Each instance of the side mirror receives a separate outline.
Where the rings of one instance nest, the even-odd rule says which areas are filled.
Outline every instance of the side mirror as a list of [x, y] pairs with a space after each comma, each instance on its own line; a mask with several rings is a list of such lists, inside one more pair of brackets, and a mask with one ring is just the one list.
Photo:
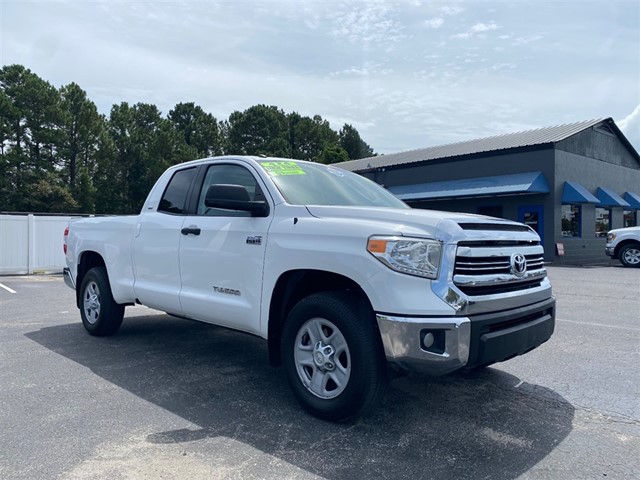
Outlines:
[[206, 193], [205, 200], [205, 206], [211, 208], [219, 208], [223, 209], [250, 212], [252, 216], [261, 217], [266, 217], [269, 213], [269, 207], [267, 201], [250, 201], [247, 190], [242, 185], [218, 184], [214, 184], [209, 187]]

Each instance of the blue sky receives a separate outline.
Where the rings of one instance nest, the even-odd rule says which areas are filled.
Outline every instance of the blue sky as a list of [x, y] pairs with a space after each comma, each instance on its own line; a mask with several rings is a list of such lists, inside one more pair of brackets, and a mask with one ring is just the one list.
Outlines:
[[223, 120], [233, 111], [262, 103], [307, 115], [321, 114], [337, 130], [345, 123], [353, 124], [377, 153], [388, 153], [597, 118], [612, 117], [640, 151], [640, 4], [637, 0], [475, 1], [336, 1], [268, 0], [258, 1], [56, 1], [0, 0], [0, 64], [21, 63], [57, 87], [74, 81], [86, 90], [101, 112], [107, 114], [114, 102], [153, 102], [166, 114], [176, 103], [192, 101]]

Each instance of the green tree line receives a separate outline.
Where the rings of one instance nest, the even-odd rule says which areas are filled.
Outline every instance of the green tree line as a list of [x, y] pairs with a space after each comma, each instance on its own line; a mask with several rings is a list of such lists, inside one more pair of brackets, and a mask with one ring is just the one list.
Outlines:
[[138, 212], [148, 192], [161, 173], [169, 166], [189, 160], [224, 154], [263, 155], [302, 159], [327, 164], [372, 156], [374, 152], [352, 125], [346, 124], [338, 131], [334, 131], [327, 120], [318, 115], [307, 117], [294, 112], [288, 114], [276, 106], [258, 105], [231, 114], [227, 120], [219, 120], [192, 102], [177, 104], [165, 117], [154, 104], [142, 103], [131, 105], [126, 102], [113, 105], [108, 116], [99, 113], [95, 104], [76, 82], [57, 88], [22, 65], [9, 65], [0, 68], [0, 211], [29, 212], [130, 214]]

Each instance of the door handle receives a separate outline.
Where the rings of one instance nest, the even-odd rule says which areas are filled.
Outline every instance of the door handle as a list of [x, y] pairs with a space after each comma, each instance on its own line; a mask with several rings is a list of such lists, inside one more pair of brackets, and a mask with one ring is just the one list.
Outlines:
[[195, 226], [192, 226], [188, 227], [182, 228], [181, 233], [184, 235], [189, 235], [191, 234], [196, 235], [200, 235], [201, 231], [201, 229]]

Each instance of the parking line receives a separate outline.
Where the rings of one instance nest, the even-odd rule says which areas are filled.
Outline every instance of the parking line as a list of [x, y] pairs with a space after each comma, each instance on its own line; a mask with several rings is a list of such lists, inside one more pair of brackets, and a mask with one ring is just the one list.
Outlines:
[[0, 284], [0, 288], [2, 288], [9, 292], [9, 293], [16, 294], [16, 291], [15, 291], [10, 288], [6, 286], [1, 283]]

